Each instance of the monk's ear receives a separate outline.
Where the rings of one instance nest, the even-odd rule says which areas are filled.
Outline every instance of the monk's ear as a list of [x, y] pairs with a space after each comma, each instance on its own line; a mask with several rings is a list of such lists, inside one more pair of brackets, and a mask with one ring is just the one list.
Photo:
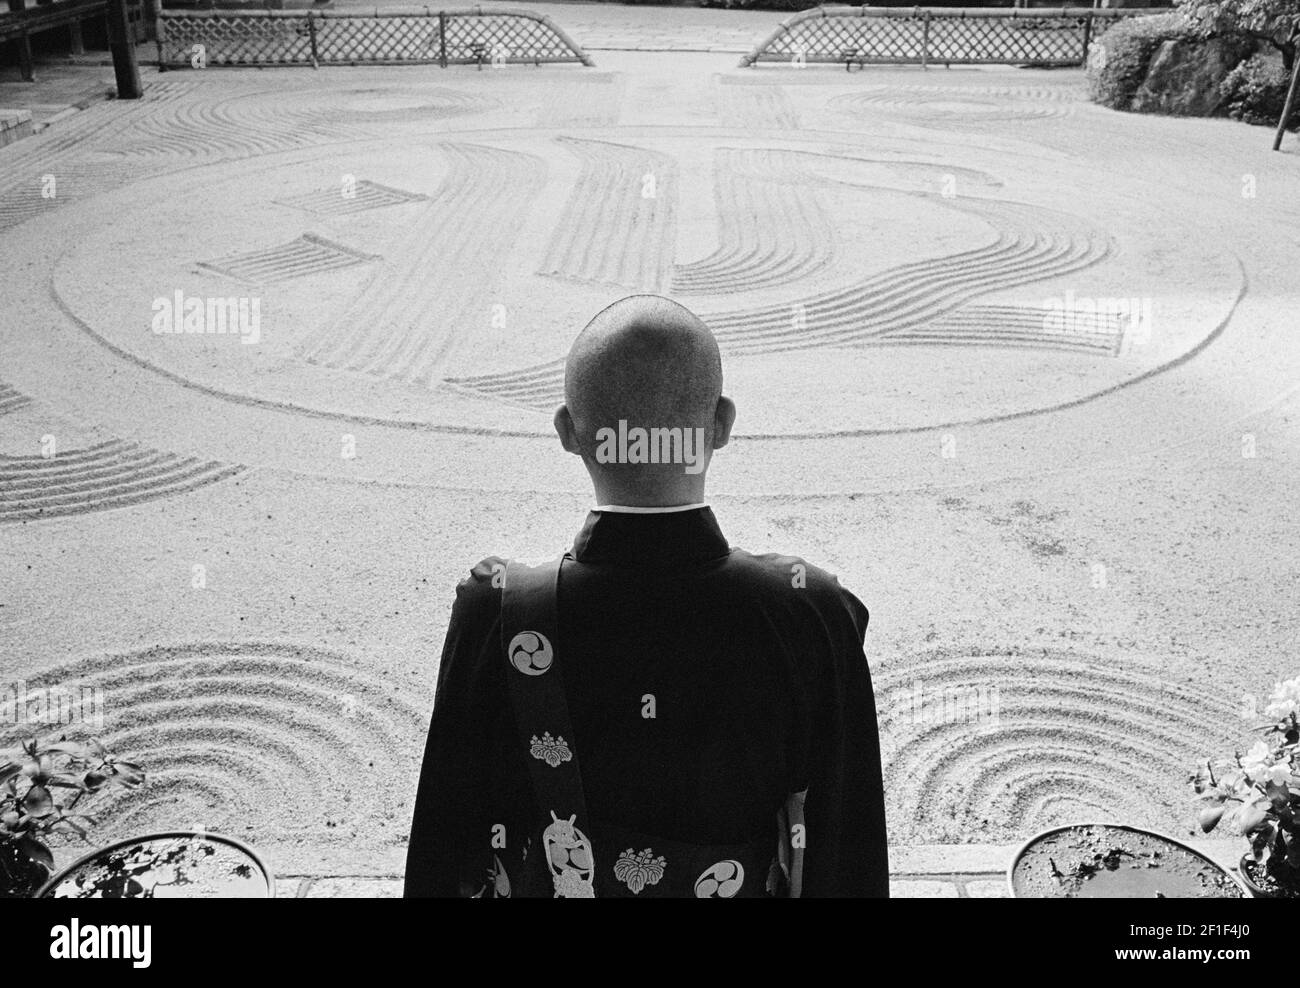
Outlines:
[[562, 445], [565, 450], [576, 455], [581, 455], [581, 448], [578, 441], [577, 431], [567, 406], [563, 404], [555, 412], [553, 421], [555, 429]]
[[720, 449], [727, 445], [736, 416], [736, 407], [734, 402], [726, 396], [721, 396], [718, 401], [715, 412], [713, 444], [713, 449]]

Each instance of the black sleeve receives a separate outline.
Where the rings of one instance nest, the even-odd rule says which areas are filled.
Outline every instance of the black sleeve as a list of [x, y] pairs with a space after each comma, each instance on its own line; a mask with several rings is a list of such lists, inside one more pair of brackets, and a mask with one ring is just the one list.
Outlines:
[[877, 717], [869, 668], [863, 649], [868, 620], [868, 610], [858, 599], [835, 583], [833, 601], [821, 611], [831, 650], [818, 705], [819, 709], [807, 772], [809, 783], [804, 811], [806, 825], [802, 895], [809, 897], [842, 896], [888, 898], [889, 892], [887, 841]]
[[438, 682], [413, 815], [407, 856], [404, 895], [409, 898], [471, 896], [484, 884], [491, 859], [488, 782], [491, 778], [489, 720], [482, 708], [482, 656], [498, 626], [499, 594], [491, 587], [491, 560], [485, 560], [458, 586], [438, 675]]

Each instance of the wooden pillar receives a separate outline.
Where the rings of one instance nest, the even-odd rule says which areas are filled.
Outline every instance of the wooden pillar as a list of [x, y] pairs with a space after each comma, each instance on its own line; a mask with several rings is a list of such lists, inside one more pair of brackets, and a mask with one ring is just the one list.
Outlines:
[[84, 43], [81, 22], [78, 20], [73, 20], [68, 24], [69, 34], [69, 46], [70, 54], [75, 55], [79, 55], [84, 54]]
[[140, 99], [142, 91], [133, 35], [128, 22], [126, 0], [109, 0], [107, 11], [107, 30], [110, 50], [112, 54], [118, 99]]
[[142, 16], [145, 30], [145, 40], [157, 40], [157, 23], [160, 6], [160, 0], [144, 0], [143, 12]]
[[29, 37], [25, 29], [22, 34], [13, 41], [17, 49], [21, 78], [25, 81], [30, 82], [34, 81], [34, 60]]

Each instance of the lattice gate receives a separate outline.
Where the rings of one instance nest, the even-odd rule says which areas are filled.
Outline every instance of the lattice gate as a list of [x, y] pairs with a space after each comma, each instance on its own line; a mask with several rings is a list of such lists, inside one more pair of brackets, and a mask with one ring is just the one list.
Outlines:
[[826, 7], [801, 13], [786, 21], [741, 61], [742, 66], [761, 62], [814, 63], [974, 64], [983, 63], [1050, 65], [1079, 65], [1085, 63], [1095, 24], [1100, 30], [1118, 18], [1162, 11], [1150, 9], [1045, 8], [1041, 9]]
[[163, 11], [158, 18], [157, 43], [160, 67], [212, 65], [243, 66], [345, 64], [458, 64], [576, 62], [591, 66], [590, 57], [545, 16], [526, 11], [496, 10], [431, 11], [425, 9], [366, 13], [298, 11]]

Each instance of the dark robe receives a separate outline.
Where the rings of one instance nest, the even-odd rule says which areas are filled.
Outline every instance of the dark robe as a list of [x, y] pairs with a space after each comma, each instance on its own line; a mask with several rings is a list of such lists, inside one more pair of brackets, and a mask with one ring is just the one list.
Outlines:
[[[740, 845], [775, 833], [776, 816], [790, 795], [806, 790], [802, 895], [807, 896], [888, 896], [887, 846], [876, 713], [864, 643], [869, 611], [833, 577], [796, 557], [753, 554], [729, 547], [710, 508], [672, 513], [640, 514], [592, 511], [562, 567], [558, 595], [560, 664], [591, 818], [668, 840], [704, 845]], [[507, 663], [500, 644], [501, 558], [481, 561], [459, 586], [444, 649], [410, 836], [404, 891], [408, 898], [502, 893], [535, 835], [538, 812], [506, 688]], [[590, 834], [601, 866], [601, 833]]]

